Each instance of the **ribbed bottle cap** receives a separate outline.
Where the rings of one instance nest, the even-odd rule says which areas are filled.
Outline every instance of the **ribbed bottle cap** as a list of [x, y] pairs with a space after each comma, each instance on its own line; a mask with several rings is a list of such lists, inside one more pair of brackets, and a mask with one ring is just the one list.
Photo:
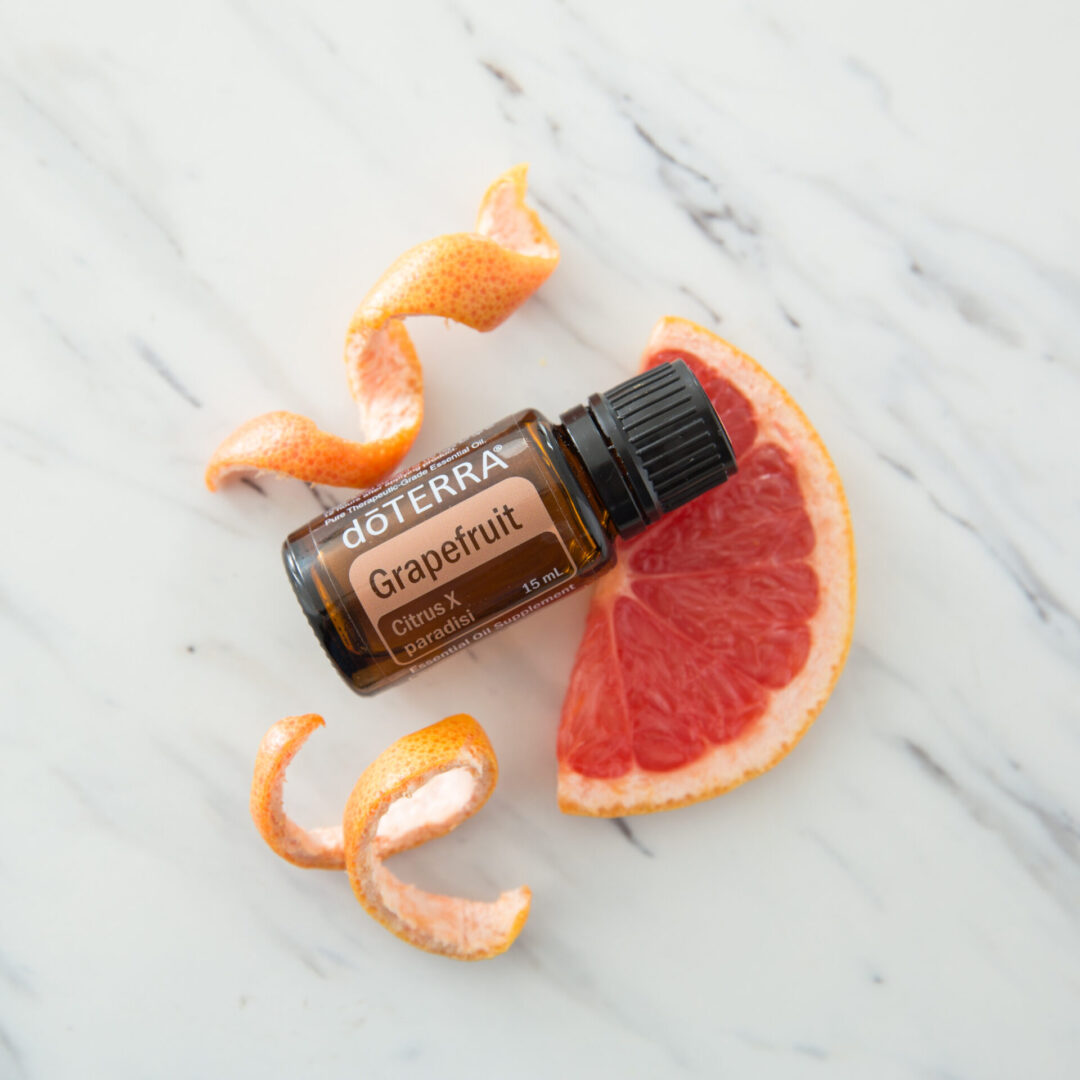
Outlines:
[[602, 394], [591, 396], [586, 409], [579, 407], [563, 415], [563, 421], [613, 519], [617, 531], [624, 537], [634, 534], [653, 521], [725, 481], [737, 468], [732, 445], [706, 392], [683, 360], [658, 365]]

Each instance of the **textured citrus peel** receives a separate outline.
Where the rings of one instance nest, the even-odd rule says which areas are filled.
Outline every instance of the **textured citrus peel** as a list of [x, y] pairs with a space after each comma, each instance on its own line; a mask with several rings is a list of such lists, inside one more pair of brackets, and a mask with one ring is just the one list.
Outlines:
[[[820, 582], [828, 584], [814, 619], [811, 651], [800, 673], [772, 696], [767, 713], [735, 741], [712, 746], [700, 759], [669, 773], [652, 771], [635, 766], [626, 774], [611, 778], [593, 778], [579, 774], [559, 760], [558, 805], [565, 813], [611, 817], [678, 808], [719, 795], [767, 771], [785, 757], [802, 738], [830, 696], [846, 661], [854, 629], [856, 583], [854, 538], [847, 503], [837, 470], [818, 433], [788, 392], [752, 358], [708, 330], [688, 320], [668, 316], [656, 322], [639, 365], [644, 370], [660, 352], [682, 351], [715, 368], [754, 404], [759, 439], [783, 445], [797, 468], [807, 510], [813, 523], [816, 540], [810, 562]], [[606, 608], [609, 621], [616, 596], [631, 589], [624, 560], [594, 590], [591, 611]], [[575, 707], [576, 666], [564, 705], [564, 712]]]
[[443, 235], [416, 246], [397, 259], [375, 284], [354, 314], [346, 339], [345, 360], [349, 390], [356, 401], [366, 442], [356, 442], [322, 431], [308, 418], [283, 411], [261, 414], [237, 428], [215, 451], [204, 476], [208, 488], [214, 492], [227, 478], [258, 472], [269, 472], [334, 486], [363, 488], [378, 482], [399, 464], [417, 436], [423, 416], [422, 373], [417, 353], [401, 320], [410, 315], [439, 315], [483, 332], [496, 328], [537, 289], [556, 267], [560, 251], [535, 212], [525, 204], [527, 165], [517, 165], [498, 178], [483, 196], [474, 232]]
[[280, 856], [295, 865], [307, 868], [344, 869], [345, 864], [343, 849], [343, 831], [341, 825], [306, 830], [287, 817], [283, 804], [283, 792], [286, 770], [301, 747], [315, 729], [324, 726], [324, 718], [314, 713], [285, 718], [274, 725], [263, 738], [258, 748], [250, 799], [250, 810], [254, 823], [267, 844]]
[[344, 817], [346, 867], [355, 893], [367, 912], [402, 939], [422, 949], [464, 960], [484, 959], [505, 951], [519, 934], [528, 916], [532, 896], [527, 886], [504, 892], [493, 903], [431, 893], [400, 881], [382, 864], [385, 853], [374, 840], [380, 836], [396, 851], [443, 834], [477, 811], [488, 800], [497, 780], [497, 762], [488, 738], [476, 721], [462, 713], [400, 739], [372, 763], [358, 781], [348, 801]]
[[487, 902], [430, 893], [400, 881], [382, 863], [387, 857], [448, 833], [482, 807], [495, 787], [498, 771], [494, 750], [481, 726], [468, 715], [453, 716], [400, 739], [381, 754], [361, 775], [347, 803], [343, 826], [306, 830], [290, 820], [283, 810], [283, 786], [287, 767], [313, 730], [324, 725], [321, 716], [309, 714], [284, 719], [272, 727], [259, 746], [251, 795], [251, 810], [256, 826], [270, 847], [289, 862], [308, 868], [347, 869], [356, 896], [371, 915], [399, 937], [424, 950], [465, 960], [485, 959], [505, 951], [521, 931], [529, 914], [532, 893], [526, 886], [502, 893], [495, 901]]

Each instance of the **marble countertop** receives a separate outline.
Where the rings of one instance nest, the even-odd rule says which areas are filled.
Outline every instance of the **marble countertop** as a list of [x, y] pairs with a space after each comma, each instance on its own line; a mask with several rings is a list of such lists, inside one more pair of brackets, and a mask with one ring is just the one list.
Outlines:
[[[3, 355], [0, 792], [0, 1077], [635, 1077], [1070, 1078], [1080, 1075], [1080, 517], [1075, 426], [1080, 404], [1080, 142], [1075, 136], [1080, 26], [1072, 3], [860, 2], [446, 4], [41, 2], [0, 11], [0, 349]], [[490, 336], [431, 321], [411, 325], [426, 367], [428, 417], [412, 461], [525, 404], [556, 412], [630, 373], [654, 319], [670, 312], [701, 321], [760, 358], [799, 399], [826, 439], [848, 488], [860, 559], [860, 606], [853, 654], [833, 699], [797, 752], [766, 776], [714, 802], [621, 824], [560, 816], [554, 801], [554, 729], [587, 599], [575, 596], [370, 701], [352, 696], [315, 647], [279, 568], [279, 541], [335, 494], [281, 481], [208, 495], [201, 470], [220, 437], [255, 411], [288, 407], [343, 435], [357, 431], [339, 359], [350, 311], [385, 265], [410, 243], [469, 226], [486, 183], [519, 159], [531, 161], [531, 192], [562, 247], [562, 265], [533, 301]], [[245, 807], [255, 745], [276, 718], [314, 710], [329, 721], [293, 768], [288, 806], [303, 823], [333, 822], [363, 766], [395, 738], [451, 712], [471, 711], [489, 731], [501, 760], [499, 790], [475, 821], [397, 863], [403, 878], [485, 897], [523, 882], [535, 890], [532, 920], [511, 952], [490, 964], [461, 965], [409, 949], [363, 915], [342, 874], [304, 873], [272, 857], [253, 830]]]

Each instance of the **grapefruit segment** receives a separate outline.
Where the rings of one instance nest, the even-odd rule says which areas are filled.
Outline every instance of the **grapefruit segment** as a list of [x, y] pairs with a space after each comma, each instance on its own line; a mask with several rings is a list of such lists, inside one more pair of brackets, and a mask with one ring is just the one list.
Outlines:
[[673, 808], [717, 795], [770, 768], [794, 746], [825, 703], [845, 662], [853, 627], [855, 588], [853, 536], [842, 486], [824, 445], [798, 406], [756, 362], [706, 330], [685, 320], [667, 317], [656, 326], [644, 353], [642, 369], [680, 357], [692, 367], [716, 406], [735, 449], [740, 470], [731, 480], [664, 518], [635, 539], [619, 542], [619, 564], [596, 589], [564, 703], [558, 741], [560, 807], [568, 812], [610, 817]]
[[499, 177], [482, 197], [475, 232], [442, 235], [412, 248], [397, 259], [371, 289], [354, 314], [346, 339], [345, 360], [348, 384], [359, 411], [366, 442], [354, 442], [320, 430], [310, 419], [282, 410], [254, 417], [230, 434], [214, 452], [204, 478], [211, 492], [231, 477], [266, 471], [291, 476], [308, 482], [359, 488], [371, 486], [389, 474], [402, 460], [419, 432], [423, 413], [421, 366], [402, 319], [410, 315], [435, 315], [456, 321], [482, 332], [496, 328], [545, 281], [558, 263], [559, 249], [534, 211], [525, 204], [527, 165], [518, 165]]

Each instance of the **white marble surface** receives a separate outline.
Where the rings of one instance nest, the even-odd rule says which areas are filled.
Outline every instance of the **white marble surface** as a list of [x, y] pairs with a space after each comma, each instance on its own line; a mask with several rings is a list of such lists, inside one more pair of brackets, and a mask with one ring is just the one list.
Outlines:
[[[0, 6], [0, 313], [2, 480], [0, 799], [0, 1077], [636, 1077], [1069, 1078], [1080, 1075], [1080, 594], [1076, 419], [1080, 403], [1080, 141], [1076, 137], [1078, 17], [1072, 0], [851, 2], [512, 4], [463, 0], [432, 4], [12, 2]], [[299, 616], [277, 559], [281, 536], [318, 510], [313, 492], [287, 482], [208, 495], [200, 479], [208, 453], [233, 424], [261, 409], [293, 408], [344, 434], [356, 430], [339, 360], [351, 307], [403, 246], [468, 224], [487, 181], [522, 158], [564, 257], [536, 300], [489, 337], [431, 322], [413, 327], [427, 371], [429, 415], [414, 458], [527, 403], [555, 412], [631, 371], [654, 318], [677, 312], [716, 328], [766, 363], [803, 403], [833, 450], [851, 498], [862, 571], [856, 646], [835, 697], [799, 750], [769, 775], [711, 804], [618, 825], [559, 816], [554, 803], [554, 730], [585, 601], [575, 597], [370, 702], [340, 685]], [[536, 892], [532, 920], [513, 951], [493, 963], [463, 966], [408, 949], [362, 914], [342, 874], [304, 873], [274, 859], [252, 830], [245, 803], [255, 744], [280, 715], [315, 710], [329, 718], [294, 770], [289, 805], [307, 823], [333, 820], [365, 762], [397, 736], [456, 710], [472, 711], [491, 733], [503, 770], [493, 802], [456, 834], [398, 863], [413, 881], [484, 895], [527, 881]]]

